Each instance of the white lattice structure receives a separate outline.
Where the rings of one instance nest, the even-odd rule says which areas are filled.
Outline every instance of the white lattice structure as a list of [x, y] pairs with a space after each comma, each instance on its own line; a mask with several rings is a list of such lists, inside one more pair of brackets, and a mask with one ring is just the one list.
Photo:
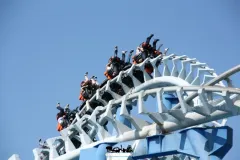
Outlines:
[[[224, 85], [223, 80], [234, 74], [240, 70], [240, 65], [218, 76], [215, 71], [206, 64], [200, 62], [194, 58], [190, 58], [184, 55], [182, 57], [172, 54], [168, 56], [158, 57], [154, 59], [147, 58], [143, 63], [137, 65], [133, 64], [127, 71], [121, 71], [119, 75], [113, 79], [108, 81], [106, 85], [97, 90], [96, 94], [89, 100], [78, 114], [71, 126], [61, 131], [61, 137], [48, 138], [47, 143], [50, 149], [43, 149], [37, 148], [33, 150], [35, 158], [35, 160], [40, 160], [39, 154], [43, 152], [48, 152], [50, 160], [59, 160], [72, 159], [79, 156], [82, 149], [92, 147], [103, 142], [120, 142], [141, 139], [151, 135], [155, 135], [160, 133], [164, 134], [190, 127], [205, 124], [209, 122], [216, 126], [225, 125], [227, 117], [235, 116], [240, 114], [240, 89], [236, 88], [232, 88]], [[179, 102], [175, 107], [168, 109], [163, 102], [163, 94], [170, 93], [175, 95]], [[152, 120], [152, 122], [147, 121], [136, 116], [129, 114], [128, 109], [128, 105], [137, 107], [138, 114], [144, 115]], [[116, 119], [116, 112], [120, 107], [120, 116], [127, 118], [133, 127], [131, 129]], [[157, 111], [150, 111], [145, 103], [151, 95], [157, 104]], [[65, 151], [66, 153], [62, 155], [59, 154], [59, 146], [53, 145], [54, 141], [59, 139], [64, 141]], [[125, 94], [122, 96], [114, 92], [110, 87], [114, 82], [121, 86]], [[144, 69], [145, 64], [150, 62], [155, 67], [151, 77]], [[134, 70], [141, 70], [144, 78], [142, 83], [134, 74]], [[133, 84], [131, 88], [123, 82], [123, 77], [130, 77]], [[107, 122], [111, 124], [118, 134], [114, 135], [106, 128]], [[81, 146], [78, 148], [75, 147], [71, 140], [73, 138], [80, 142]], [[103, 98], [103, 94], [107, 92], [113, 98], [109, 101]], [[97, 106], [91, 106], [90, 104], [95, 101], [103, 105]], [[156, 63], [159, 59], [163, 63], [157, 68]], [[220, 124], [217, 120], [225, 119]]]

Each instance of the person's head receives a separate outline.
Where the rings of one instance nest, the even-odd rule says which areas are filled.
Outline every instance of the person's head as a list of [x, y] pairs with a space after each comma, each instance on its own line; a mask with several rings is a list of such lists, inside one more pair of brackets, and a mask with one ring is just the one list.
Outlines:
[[148, 43], [144, 42], [143, 41], [142, 46], [144, 48], [146, 48], [150, 45]]
[[85, 83], [85, 81], [82, 81], [81, 83], [81, 87], [83, 87]]
[[62, 113], [58, 112], [60, 113], [57, 113], [56, 118], [57, 116], [57, 121], [62, 115]]
[[111, 63], [114, 57], [110, 57], [108, 62], [110, 63], [110, 61]]

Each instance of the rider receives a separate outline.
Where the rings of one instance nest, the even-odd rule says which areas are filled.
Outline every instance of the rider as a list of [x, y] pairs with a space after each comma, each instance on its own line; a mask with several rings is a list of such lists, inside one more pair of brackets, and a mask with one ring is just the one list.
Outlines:
[[122, 60], [117, 56], [118, 52], [118, 46], [115, 46], [114, 55], [113, 57], [110, 57], [108, 64], [106, 66], [106, 72], [105, 70], [104, 75], [109, 79], [111, 79], [115, 77], [119, 72], [122, 65], [123, 63], [124, 65], [123, 59], [125, 59], [125, 55], [123, 53], [122, 58]]
[[111, 79], [118, 75], [121, 70], [123, 70], [128, 64], [128, 66], [131, 65], [130, 60], [132, 54], [134, 50], [131, 50], [129, 54], [128, 60], [126, 63], [125, 59], [127, 51], [122, 51], [122, 59], [121, 59], [117, 56], [118, 52], [118, 48], [117, 46], [115, 47], [114, 56], [110, 58], [108, 64], [106, 66], [106, 72], [105, 70], [104, 75], [108, 78], [106, 79]]
[[136, 64], [143, 62], [143, 61], [146, 57], [146, 54], [145, 56], [144, 51], [142, 47], [137, 47], [136, 52], [132, 59], [133, 59], [133, 63]]
[[150, 42], [151, 38], [155, 35], [153, 34], [152, 34], [148, 37], [147, 37], [146, 41], [141, 44], [143, 45], [141, 45], [144, 50], [149, 50], [150, 51], [152, 47], [151, 48]]
[[42, 141], [42, 139], [39, 139], [39, 146], [44, 149], [49, 149], [49, 147], [46, 141]]
[[145, 55], [142, 56], [144, 56], [143, 59], [145, 59], [145, 58], [150, 56], [150, 57], [154, 58], [160, 54], [162, 53], [160, 52], [156, 49], [156, 45], [159, 40], [160, 39], [156, 39], [153, 41], [153, 45], [151, 47], [150, 42], [151, 38], [155, 35], [153, 34], [152, 34], [148, 37], [147, 37], [146, 41], [141, 44], [141, 47], [138, 47], [138, 53], [135, 54], [138, 54], [140, 52], [141, 53], [145, 52]]
[[129, 53], [127, 61], [125, 61], [125, 58], [127, 51], [122, 51], [122, 57], [123, 69], [125, 68], [123, 67], [130, 66], [131, 66], [131, 61], [130, 63], [132, 54], [134, 51], [135, 50], [131, 50]]
[[60, 103], [57, 103], [57, 108], [59, 111], [56, 116], [58, 122], [57, 129], [59, 131], [60, 131], [67, 127], [68, 125], [68, 121], [66, 116], [69, 108], [69, 104], [68, 103], [64, 109], [60, 106]]
[[94, 76], [93, 75], [89, 81], [88, 74], [88, 72], [86, 72], [84, 78], [85, 76], [85, 80], [81, 82], [81, 90], [80, 94], [79, 99], [80, 100], [84, 101], [91, 98], [91, 97], [94, 93], [99, 87], [99, 85], [97, 81], [97, 77]]
[[[141, 44], [141, 47], [137, 47], [136, 54], [137, 55], [133, 56], [133, 63], [136, 64], [142, 63], [147, 57], [154, 58], [161, 54], [163, 54], [158, 50], [156, 49], [156, 45], [159, 40], [160, 39], [155, 39], [153, 42], [153, 46], [150, 45], [150, 41], [151, 39], [154, 35], [152, 34], [148, 37], [147, 37], [146, 41]], [[153, 68], [151, 64], [149, 63], [150, 64], [146, 64], [145, 67], [146, 72], [150, 74], [153, 72]]]
[[76, 109], [71, 110], [68, 114], [68, 118], [69, 124], [71, 124], [75, 118], [78, 111], [79, 107], [74, 108]]

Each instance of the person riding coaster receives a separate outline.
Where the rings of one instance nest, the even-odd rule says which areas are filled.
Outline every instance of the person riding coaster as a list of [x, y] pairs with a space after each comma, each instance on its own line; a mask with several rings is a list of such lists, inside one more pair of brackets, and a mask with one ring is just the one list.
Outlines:
[[[151, 34], [148, 38], [147, 36], [146, 42], [143, 42], [141, 45], [141, 47], [137, 47], [136, 53], [137, 54], [133, 56], [133, 64], [137, 64], [142, 63], [145, 59], [149, 57], [150, 59], [155, 58], [160, 55], [162, 55], [162, 52], [159, 51], [162, 45], [159, 46], [158, 50], [156, 49], [156, 45], [159, 40], [160, 39], [155, 39], [153, 42], [153, 46], [150, 45], [150, 42], [151, 38], [155, 35]], [[146, 72], [149, 74], [151, 74], [153, 71], [153, 65], [152, 67], [151, 63], [146, 63], [145, 68]], [[156, 64], [157, 67], [160, 63], [160, 61], [159, 60]]]
[[93, 77], [89, 80], [87, 76], [88, 76], [88, 72], [86, 72], [85, 76], [85, 80], [81, 82], [81, 90], [80, 94], [79, 99], [80, 100], [84, 101], [90, 99], [96, 92], [96, 91], [99, 87], [99, 85], [97, 81], [97, 77], [93, 76], [91, 76]]
[[59, 104], [58, 102], [56, 107], [59, 111], [56, 116], [57, 122], [58, 122], [57, 126], [57, 130], [60, 131], [67, 127], [68, 127], [69, 123], [67, 118], [67, 114], [70, 110], [69, 109], [69, 104], [67, 104], [65, 108], [63, 108], [60, 106], [60, 102]]
[[76, 107], [76, 108], [72, 110], [67, 114], [67, 118], [69, 122], [69, 124], [71, 124], [75, 118], [77, 113], [78, 113], [79, 107]]
[[118, 52], [118, 48], [117, 46], [115, 47], [114, 56], [110, 58], [108, 64], [106, 66], [106, 72], [105, 70], [104, 74], [107, 78], [108, 80], [112, 79], [118, 75], [120, 71], [125, 70], [126, 70], [126, 69], [131, 67], [130, 58], [132, 54], [134, 51], [135, 50], [131, 50], [129, 54], [129, 57], [127, 62], [125, 62], [125, 58], [127, 51], [122, 51], [122, 59], [121, 59], [117, 56]]

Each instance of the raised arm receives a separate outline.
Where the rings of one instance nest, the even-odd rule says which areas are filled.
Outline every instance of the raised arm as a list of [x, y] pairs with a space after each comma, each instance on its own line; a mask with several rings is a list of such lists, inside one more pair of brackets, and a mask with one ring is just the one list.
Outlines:
[[132, 55], [132, 54], [134, 51], [135, 50], [131, 50], [128, 56], [128, 61], [126, 62], [130, 63]]
[[118, 51], [118, 46], [115, 46], [114, 57], [117, 57]]
[[59, 104], [58, 102], [56, 107], [60, 112], [64, 112], [64, 109], [60, 106], [60, 102]]
[[127, 52], [128, 51], [122, 51], [122, 61], [125, 62], [125, 56]]

